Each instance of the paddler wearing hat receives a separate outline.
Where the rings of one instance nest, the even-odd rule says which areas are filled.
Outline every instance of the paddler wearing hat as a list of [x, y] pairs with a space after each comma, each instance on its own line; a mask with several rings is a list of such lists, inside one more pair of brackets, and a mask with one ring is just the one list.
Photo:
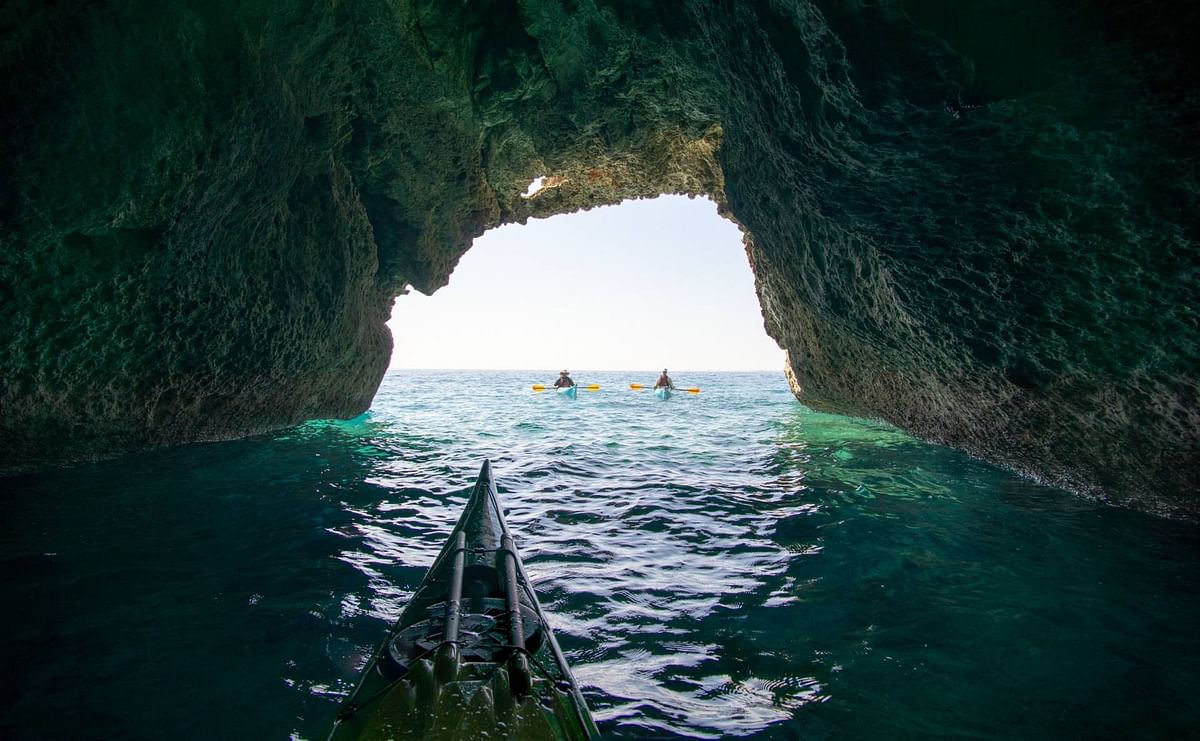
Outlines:
[[553, 385], [556, 388], [565, 388], [575, 386], [575, 382], [570, 377], [568, 370], [562, 370], [559, 377]]

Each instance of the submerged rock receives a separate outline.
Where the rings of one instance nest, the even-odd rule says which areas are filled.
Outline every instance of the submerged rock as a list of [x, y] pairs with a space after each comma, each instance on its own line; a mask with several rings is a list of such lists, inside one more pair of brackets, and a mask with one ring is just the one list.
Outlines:
[[[1191, 3], [797, 1], [792, 3], [526, 2], [109, 2], [59, 4], [14, 0], [0, 10], [0, 155], [4, 174], [0, 192], [0, 457], [7, 468], [85, 459], [155, 446], [252, 434], [315, 417], [353, 416], [367, 407], [392, 352], [384, 322], [399, 291], [438, 289], [475, 236], [500, 224], [668, 192], [710, 196], [743, 227], [768, 332], [788, 351], [788, 374], [798, 398], [816, 408], [874, 417], [1075, 491], [1159, 511], [1196, 513], [1199, 460], [1197, 285], [1197, 67], [1187, 35], [1200, 14]], [[522, 195], [542, 175], [542, 191]]]

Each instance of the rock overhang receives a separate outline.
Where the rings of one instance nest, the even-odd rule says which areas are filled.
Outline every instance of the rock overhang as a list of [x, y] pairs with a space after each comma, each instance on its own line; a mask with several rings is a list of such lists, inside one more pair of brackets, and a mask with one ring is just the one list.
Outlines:
[[[701, 4], [546, 2], [391, 3], [97, 3], [81, 9], [12, 2], [1, 17], [5, 180], [0, 192], [4, 463], [10, 467], [110, 455], [126, 450], [256, 433], [317, 416], [350, 416], [367, 407], [392, 351], [384, 324], [393, 298], [408, 284], [428, 293], [442, 286], [475, 235], [501, 224], [666, 193], [708, 195], [743, 228], [768, 331], [788, 352], [788, 375], [799, 398], [817, 408], [874, 417], [1078, 492], [1161, 512], [1195, 513], [1200, 427], [1198, 396], [1196, 68], [1181, 30], [1198, 19], [1187, 3], [1163, 3], [1148, 11], [1064, 1], [995, 4], [818, 2]], [[539, 175], [554, 183], [529, 199], [524, 190]]]

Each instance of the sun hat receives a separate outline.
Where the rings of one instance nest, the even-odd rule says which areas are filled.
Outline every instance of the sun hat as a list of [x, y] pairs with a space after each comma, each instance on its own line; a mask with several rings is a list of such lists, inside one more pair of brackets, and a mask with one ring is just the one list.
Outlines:
[[569, 371], [567, 370], [562, 370], [560, 373], [560, 375], [569, 375]]

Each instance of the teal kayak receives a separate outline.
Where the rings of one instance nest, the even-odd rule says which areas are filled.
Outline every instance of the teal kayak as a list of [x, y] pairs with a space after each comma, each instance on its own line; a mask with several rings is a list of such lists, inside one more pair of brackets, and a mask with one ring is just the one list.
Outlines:
[[557, 389], [559, 394], [568, 398], [575, 399], [577, 395], [577, 390], [578, 386], [576, 384], [575, 386], [565, 387], [561, 387]]
[[427, 739], [443, 741], [462, 739], [590, 739], [599, 732], [539, 604], [514, 545], [499, 504], [489, 461], [485, 461], [466, 507], [443, 548], [381, 647], [373, 654], [357, 687], [342, 705], [328, 739]]
[[654, 392], [656, 397], [663, 400], [669, 399], [671, 397], [672, 393], [670, 388], [664, 386], [664, 387], [655, 388]]

